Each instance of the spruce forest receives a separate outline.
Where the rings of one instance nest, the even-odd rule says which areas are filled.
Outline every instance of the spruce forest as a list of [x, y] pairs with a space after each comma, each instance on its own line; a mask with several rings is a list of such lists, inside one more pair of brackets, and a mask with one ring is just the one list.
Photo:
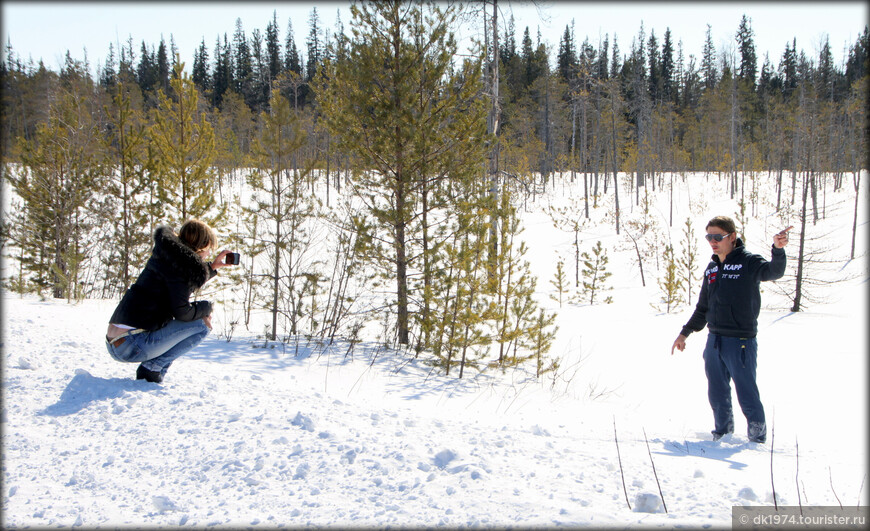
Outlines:
[[[528, 268], [517, 210], [563, 182], [582, 183], [583, 196], [576, 208], [552, 212], [554, 223], [576, 235], [600, 203], [614, 206], [605, 219], [633, 242], [645, 229], [623, 221], [619, 205], [642, 205], [646, 190], [673, 186], [674, 180], [705, 178], [728, 182], [729, 193], [748, 209], [761, 179], [775, 182], [775, 208], [815, 208], [819, 191], [854, 186], [856, 213], [861, 172], [867, 169], [868, 135], [867, 101], [870, 36], [866, 27], [839, 66], [829, 43], [810, 56], [793, 39], [778, 56], [757, 56], [751, 19], [744, 15], [729, 49], [714, 48], [709, 25], [702, 57], [684, 53], [679, 36], [640, 29], [629, 41], [581, 38], [567, 25], [556, 50], [499, 17], [498, 0], [466, 5], [419, 2], [355, 3], [348, 27], [322, 28], [316, 7], [310, 14], [303, 48], [297, 47], [293, 21], [266, 20], [265, 31], [237, 26], [210, 45], [203, 41], [191, 59], [176, 54], [174, 42], [109, 44], [105, 63], [96, 68], [69, 55], [60, 73], [23, 59], [9, 42], [0, 67], [4, 206], [0, 242], [7, 265], [4, 290], [70, 300], [120, 298], [150, 254], [153, 228], [196, 217], [215, 227], [223, 248], [241, 252], [244, 262], [204, 288], [203, 299], [219, 293], [240, 307], [225, 333], [255, 327], [253, 315], [267, 315], [263, 341], [359, 341], [363, 327], [381, 327], [383, 339], [427, 358], [450, 376], [481, 365], [486, 349], [496, 349], [499, 368], [529, 363], [537, 376], [558, 369], [558, 361], [545, 356], [555, 333], [554, 317], [534, 295], [548, 283], [560, 305], [569, 285], [584, 285], [584, 304], [607, 304], [607, 250], [600, 246], [559, 266], [555, 280], [534, 278]], [[663, 244], [662, 289], [676, 297], [680, 258]], [[457, 28], [472, 19], [482, 29], [472, 55], [458, 45]], [[802, 308], [799, 276], [792, 311]]]

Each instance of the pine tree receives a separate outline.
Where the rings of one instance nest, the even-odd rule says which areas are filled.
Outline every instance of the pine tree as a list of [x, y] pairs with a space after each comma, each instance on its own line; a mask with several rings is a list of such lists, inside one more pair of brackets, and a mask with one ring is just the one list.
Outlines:
[[225, 94], [234, 89], [235, 82], [233, 61], [232, 56], [232, 49], [225, 33], [223, 39], [223, 46], [218, 36], [214, 53], [215, 58], [214, 69], [212, 77], [213, 89], [211, 97], [211, 102], [214, 107], [221, 108]]
[[508, 24], [507, 30], [502, 41], [499, 52], [501, 62], [506, 66], [508, 66], [516, 55], [516, 47], [515, 20], [512, 14]]
[[614, 79], [618, 77], [622, 69], [621, 58], [618, 43], [617, 36], [614, 34], [613, 47], [610, 64], [609, 78]]
[[573, 240], [572, 245], [574, 249], [575, 274], [574, 277], [575, 286], [579, 288], [580, 282], [580, 234], [588, 221], [588, 215], [584, 213], [584, 209], [579, 205], [576, 199], [572, 198], [571, 203], [563, 207], [550, 207], [548, 214], [553, 223], [554, 228], [569, 232], [573, 235]]
[[525, 29], [522, 42], [520, 55], [523, 73], [521, 90], [528, 90], [537, 79], [542, 76], [546, 67], [540, 60], [537, 48], [533, 48], [533, 42], [530, 36], [528, 25]]
[[296, 44], [293, 30], [292, 21], [288, 19], [288, 23], [287, 34], [285, 40], [285, 62], [284, 69], [295, 73], [301, 77], [302, 69], [301, 62]]
[[268, 78], [269, 87], [278, 76], [284, 69], [282, 62], [277, 17], [277, 12], [273, 10], [273, 17], [267, 26], [266, 31], [266, 52], [268, 60]]
[[144, 41], [142, 41], [140, 62], [137, 68], [137, 78], [139, 86], [143, 94], [151, 92], [157, 88], [158, 80], [158, 74], [154, 51], [149, 52]]
[[653, 102], [659, 102], [662, 98], [663, 86], [661, 57], [658, 45], [658, 41], [655, 35], [655, 31], [652, 30], [647, 44], [647, 48], [649, 69], [648, 83], [649, 87], [649, 96]]
[[532, 325], [527, 332], [526, 346], [534, 358], [536, 366], [536, 379], [547, 373], [557, 371], [560, 366], [559, 360], [554, 358], [547, 359], [543, 356], [548, 353], [552, 346], [559, 328], [553, 326], [556, 318], [556, 314], [549, 314], [542, 309], [538, 309], [538, 313], [532, 321]]
[[22, 250], [21, 268], [31, 274], [30, 280], [38, 290], [48, 289], [54, 298], [78, 299], [83, 297], [80, 272], [87, 255], [85, 248], [95, 220], [92, 211], [92, 196], [103, 187], [104, 143], [88, 97], [90, 81], [80, 63], [67, 72], [67, 86], [61, 89], [54, 104], [50, 105], [48, 120], [38, 126], [32, 140], [20, 139], [21, 171], [8, 174], [8, 180], [25, 207], [12, 227], [13, 237]]
[[568, 282], [564, 270], [564, 260], [560, 257], [557, 263], [556, 272], [550, 282], [556, 292], [556, 295], [551, 294], [549, 298], [559, 303], [559, 307], [562, 308], [564, 295], [568, 290]]
[[679, 85], [679, 81], [675, 79], [676, 74], [675, 70], [673, 54], [673, 44], [669, 27], [665, 32], [661, 55], [661, 66], [662, 96], [663, 100], [676, 104], [678, 101], [678, 93], [677, 88]]
[[692, 288], [697, 280], [696, 273], [698, 265], [698, 247], [694, 230], [692, 225], [691, 218], [687, 218], [685, 224], [683, 232], [682, 248], [683, 252], [678, 262], [680, 273], [679, 278], [686, 290], [685, 302], [691, 305], [693, 300], [692, 293]]
[[174, 69], [178, 62], [179, 54], [176, 43], [175, 43], [173, 34], [170, 34], [170, 43], [169, 56], [171, 60], [169, 67], [170, 71], [174, 71]]
[[165, 42], [162, 37], [159, 44], [155, 62], [156, 78], [156, 86], [165, 92], [169, 92], [169, 82], [170, 64]]
[[779, 74], [782, 81], [782, 86], [783, 96], [787, 99], [791, 97], [797, 86], [797, 65], [796, 40], [793, 40], [791, 47], [787, 44], [779, 65]]
[[316, 7], [313, 7], [309, 17], [309, 33], [306, 42], [307, 50], [305, 76], [306, 82], [311, 82], [315, 77], [322, 61], [324, 49], [321, 37], [320, 19]]
[[269, 73], [269, 66], [263, 48], [263, 40], [259, 28], [255, 28], [252, 33], [250, 44], [252, 63], [253, 70], [250, 83], [248, 86], [248, 93], [244, 95], [246, 103], [255, 114], [263, 110], [268, 104], [270, 88]]
[[675, 257], [673, 246], [666, 244], [663, 254], [663, 259], [664, 271], [658, 282], [661, 293], [661, 297], [660, 302], [665, 305], [666, 313], [670, 313], [670, 310], [678, 304], [680, 300], [680, 295], [682, 288], [682, 280], [679, 276], [678, 269], [678, 261]]
[[145, 119], [141, 111], [133, 106], [130, 88], [127, 84], [118, 84], [115, 88], [111, 104], [105, 110], [111, 125], [111, 136], [109, 146], [109, 157], [113, 170], [106, 189], [112, 198], [114, 230], [105, 236], [111, 241], [107, 247], [111, 251], [104, 261], [105, 269], [111, 272], [108, 281], [115, 284], [115, 293], [120, 293], [132, 283], [135, 270], [143, 263], [151, 243], [151, 228], [156, 224], [155, 208], [145, 199], [150, 183], [150, 166]]
[[[276, 340], [279, 314], [289, 316], [291, 334], [296, 336], [301, 315], [299, 295], [304, 279], [303, 256], [310, 243], [311, 235], [306, 223], [315, 214], [316, 200], [306, 191], [306, 180], [310, 169], [301, 171], [293, 167], [296, 156], [308, 140], [297, 111], [292, 110], [288, 101], [276, 88], [280, 83], [280, 76], [273, 87], [268, 113], [264, 112], [260, 115], [261, 131], [252, 148], [252, 156], [257, 171], [250, 175], [248, 181], [256, 198], [253, 207], [245, 209], [249, 218], [261, 224], [258, 239], [265, 245], [269, 266], [264, 274], [269, 280], [271, 293], [264, 307], [270, 311], [272, 318], [269, 339]], [[288, 309], [283, 307], [284, 298], [289, 299]]]
[[159, 90], [158, 95], [159, 104], [154, 113], [154, 122], [149, 131], [149, 138], [154, 149], [155, 170], [160, 198], [168, 208], [172, 224], [177, 226], [189, 218], [199, 218], [210, 223], [214, 227], [219, 225], [219, 215], [211, 211], [214, 206], [214, 179], [212, 164], [215, 157], [215, 141], [213, 128], [198, 107], [199, 97], [195, 86], [184, 70], [184, 63], [179, 62], [176, 66], [173, 78], [170, 83], [175, 95], [175, 100]]
[[830, 47], [829, 39], [826, 35], [822, 48], [819, 53], [819, 57], [817, 70], [816, 93], [822, 98], [831, 101], [835, 100], [836, 74], [833, 63], [833, 59]]
[[866, 24], [863, 33], [858, 37], [855, 44], [850, 46], [848, 56], [846, 60], [845, 77], [846, 83], [850, 86], [864, 77], [870, 70], [870, 29]]
[[251, 91], [250, 85], [253, 81], [254, 71], [252, 61], [252, 56], [248, 41], [242, 25], [241, 18], [236, 18], [235, 29], [233, 36], [233, 48], [234, 54], [233, 69], [233, 79], [235, 83], [232, 87], [234, 91], [241, 95], [247, 99]]
[[100, 75], [100, 86], [101, 86], [108, 91], [112, 90], [117, 82], [117, 74], [115, 62], [115, 54], [113, 45], [110, 42], [106, 62]]
[[578, 67], [577, 50], [574, 42], [574, 38], [569, 26], [566, 25], [565, 30], [560, 40], [558, 56], [557, 55], [558, 72], [566, 82], [571, 80], [576, 72]]
[[[697, 109], [701, 96], [702, 85], [701, 72], [696, 69], [694, 56], [690, 54], [688, 63], [684, 71], [681, 89], [681, 108], [683, 109], [684, 115], [688, 119], [687, 109]], [[689, 150], [692, 146], [683, 138], [683, 146], [685, 150]], [[696, 167], [693, 163], [690, 168]], [[682, 64], [681, 60], [678, 64]], [[682, 46], [680, 51], [682, 52]]]
[[206, 47], [204, 37], [200, 46], [197, 50], [194, 60], [192, 72], [192, 80], [204, 95], [212, 90], [211, 81], [208, 69], [209, 61], [209, 56]]
[[608, 67], [609, 63], [608, 55], [609, 51], [609, 36], [605, 34], [604, 41], [599, 46], [598, 57], [596, 61], [596, 79], [600, 81], [606, 81], [609, 77]]
[[466, 366], [476, 367], [478, 362], [485, 354], [483, 347], [490, 343], [485, 328], [487, 321], [491, 318], [494, 307], [486, 297], [488, 279], [485, 266], [487, 243], [484, 219], [474, 208], [466, 208], [459, 212], [459, 229], [454, 234], [453, 244], [446, 249], [456, 278], [451, 282], [455, 287], [455, 295], [445, 309], [444, 316], [450, 320], [449, 334], [441, 348], [447, 347], [447, 355], [445, 360], [446, 370], [445, 374], [449, 375], [454, 355], [459, 357], [459, 378], [463, 377]]
[[754, 33], [750, 25], [750, 20], [743, 14], [736, 36], [740, 55], [740, 64], [738, 72], [738, 77], [754, 90], [757, 73], [757, 58], [754, 41]]
[[517, 367], [531, 360], [537, 360], [539, 375], [544, 364], [542, 356], [549, 349], [548, 336], [554, 332], [545, 330], [553, 324], [555, 316], [546, 314], [534, 298], [538, 279], [531, 274], [529, 263], [524, 257], [528, 250], [526, 244], [518, 239], [523, 230], [509, 194], [504, 192], [499, 209], [500, 242], [499, 247], [497, 283], [496, 287], [495, 340], [499, 345], [499, 354], [496, 366], [504, 369], [508, 367]]
[[[347, 57], [335, 57], [324, 69], [315, 86], [327, 126], [339, 149], [353, 155], [358, 166], [357, 185], [368, 207], [369, 224], [377, 233], [369, 252], [370, 259], [386, 268], [395, 279], [398, 317], [398, 343], [409, 345], [411, 316], [408, 269], [415, 254], [410, 247], [420, 234], [415, 226], [423, 191], [449, 178], [458, 195], [482, 165], [485, 134], [485, 103], [480, 98], [481, 61], [467, 61], [459, 71], [450, 69], [457, 44], [448, 29], [456, 14], [454, 7], [443, 10], [433, 5], [425, 17], [420, 6], [405, 6], [396, 1], [374, 5], [352, 6], [355, 37], [349, 44]], [[381, 87], [381, 91], [370, 90], [374, 86]]]
[[134, 68], [135, 59], [135, 55], [133, 51], [133, 46], [132, 37], [129, 37], [125, 47], [121, 47], [120, 54], [118, 77], [120, 81], [135, 83], [137, 82], [137, 74], [135, 66]]
[[717, 59], [714, 45], [712, 39], [712, 27], [708, 23], [702, 57], [701, 69], [704, 87], [707, 91], [715, 88], [718, 82], [718, 76], [716, 68]]
[[[582, 272], [583, 277], [582, 288], [583, 298], [587, 298], [590, 305], [595, 304], [596, 295], [600, 295], [601, 293], [612, 289], [606, 285], [607, 280], [612, 274], [607, 269], [608, 259], [606, 250], [602, 246], [601, 241], [598, 241], [596, 245], [592, 250], [592, 255], [586, 252], [582, 253], [584, 268]], [[604, 303], [609, 304], [613, 302], [612, 297], [609, 296], [604, 299]]]

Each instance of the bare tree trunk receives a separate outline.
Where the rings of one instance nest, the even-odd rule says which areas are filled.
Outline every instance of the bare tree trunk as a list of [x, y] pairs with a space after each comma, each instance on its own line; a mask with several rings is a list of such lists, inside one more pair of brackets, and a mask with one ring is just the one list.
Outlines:
[[859, 205], [861, 171], [859, 167], [853, 174], [853, 181], [855, 192], [854, 214], [853, 216], [852, 233], [851, 244], [850, 259], [855, 259], [855, 247], [856, 237], [857, 221]]
[[782, 178], [783, 168], [781, 163], [778, 171], [776, 185], [777, 195], [776, 208], [777, 213], [780, 209], [782, 190]]
[[409, 318], [407, 272], [406, 239], [405, 230], [406, 226], [405, 217], [405, 200], [404, 175], [397, 175], [396, 198], [396, 209], [398, 214], [395, 225], [396, 269], [398, 312], [398, 342], [402, 345], [409, 345]]
[[616, 234], [620, 234], [619, 211], [618, 180], [617, 149], [617, 135], [615, 117], [615, 102], [613, 99], [615, 95], [612, 87], [611, 92], [611, 115], [612, 137], [612, 150], [613, 176], [615, 203], [615, 214]]
[[490, 196], [491, 204], [490, 227], [490, 247], [489, 252], [490, 276], [494, 275], [494, 266], [497, 260], [498, 252], [498, 214], [497, 210], [499, 191], [498, 175], [499, 171], [499, 145], [498, 136], [500, 116], [499, 95], [499, 60], [498, 55], [499, 51], [498, 36], [498, 0], [493, 0], [492, 31], [493, 40], [492, 44], [491, 77], [491, 107], [487, 122], [487, 131], [493, 139], [493, 144], [490, 154], [489, 170], [490, 174]]
[[799, 312], [801, 308], [802, 288], [803, 273], [806, 230], [807, 206], [809, 183], [809, 177], [806, 177], [803, 184], [802, 197], [801, 220], [800, 237], [797, 261], [798, 259], [796, 278], [795, 291], [795, 295], [791, 312]]
[[[273, 273], [272, 323], [271, 335], [270, 339], [274, 341], [277, 337], [277, 325], [278, 305], [280, 289], [280, 278], [281, 234], [281, 222], [275, 222], [275, 240], [274, 251], [275, 257]], [[275, 212], [281, 212], [281, 204], [283, 188], [281, 182], [281, 171], [278, 171], [276, 177], [277, 181], [273, 198], [275, 202]]]

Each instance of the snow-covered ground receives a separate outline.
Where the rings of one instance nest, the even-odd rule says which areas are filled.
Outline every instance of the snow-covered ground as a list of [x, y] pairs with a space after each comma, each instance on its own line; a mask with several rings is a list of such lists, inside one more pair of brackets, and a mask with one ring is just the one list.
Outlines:
[[[229, 342], [217, 329], [202, 345], [176, 362], [162, 385], [133, 380], [136, 365], [116, 363], [106, 353], [102, 337], [116, 300], [89, 300], [75, 305], [3, 293], [2, 519], [4, 527], [302, 527], [306, 526], [451, 527], [730, 527], [732, 505], [773, 505], [773, 487], [780, 505], [867, 505], [867, 432], [867, 201], [861, 200], [856, 260], [848, 262], [853, 190], [826, 194], [827, 215], [812, 230], [827, 234], [837, 260], [824, 275], [845, 280], [820, 289], [824, 301], [796, 314], [774, 289], [765, 285], [759, 328], [759, 384], [768, 419], [768, 444], [748, 443], [745, 422], [735, 401], [736, 434], [719, 442], [710, 441], [712, 422], [701, 355], [707, 331], [690, 336], [686, 352], [671, 354], [671, 345], [695, 304], [666, 313], [652, 307], [659, 295], [653, 258], [646, 267], [647, 286], [642, 288], [633, 249], [605, 223], [584, 229], [582, 251], [601, 239], [610, 258], [613, 305], [568, 305], [559, 310], [559, 333], [551, 354], [563, 358], [560, 376], [534, 380], [524, 371], [468, 371], [463, 379], [432, 372], [425, 364], [369, 342], [324, 348], [300, 338], [298, 345], [266, 345], [255, 333], [236, 330]], [[554, 229], [545, 206], [566, 203], [561, 185], [523, 211], [532, 269], [539, 275], [539, 299], [554, 310], [559, 305], [548, 298], [558, 255], [573, 275], [572, 234]], [[701, 237], [706, 220], [717, 214], [736, 214], [723, 180], [695, 176], [677, 190], [672, 242], [678, 243], [686, 216], [694, 219], [703, 269], [710, 249]], [[765, 255], [780, 222], [764, 205], [747, 225], [749, 249]], [[667, 195], [660, 190], [655, 212], [666, 228]], [[620, 199], [626, 219], [639, 209], [625, 192]], [[798, 239], [794, 234], [786, 252], [793, 258]], [[653, 462], [667, 510], [662, 507]]]

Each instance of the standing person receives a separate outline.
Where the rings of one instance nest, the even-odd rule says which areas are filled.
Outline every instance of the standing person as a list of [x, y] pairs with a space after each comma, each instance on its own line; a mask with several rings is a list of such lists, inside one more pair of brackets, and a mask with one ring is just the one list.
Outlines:
[[190, 301], [191, 294], [218, 273], [217, 269], [228, 265], [222, 260], [230, 251], [222, 251], [213, 262], [208, 263], [204, 260], [217, 247], [217, 239], [212, 229], [202, 221], [190, 219], [182, 225], [177, 236], [168, 226], [160, 226], [155, 230], [153, 251], [142, 272], [126, 292], [111, 316], [106, 336], [106, 344], [109, 354], [118, 361], [140, 363], [136, 373], [136, 379], [144, 379], [149, 382], [161, 382], [173, 361], [199, 344], [211, 330], [212, 304], [208, 301]]
[[708, 398], [714, 414], [713, 441], [734, 431], [730, 381], [734, 382], [739, 404], [748, 424], [747, 433], [750, 441], [760, 443], [766, 442], [766, 425], [764, 412], [756, 382], [757, 350], [757, 320], [760, 309], [760, 282], [779, 279], [783, 276], [786, 265], [786, 255], [783, 248], [788, 242], [789, 227], [774, 236], [770, 261], [747, 251], [742, 240], [737, 237], [734, 220], [725, 216], [716, 216], [707, 223], [705, 239], [711, 244], [713, 256], [705, 271], [699, 298], [694, 312], [674, 342], [672, 349], [684, 350], [687, 336], [708, 326], [709, 332], [704, 352], [705, 370], [708, 381]]

